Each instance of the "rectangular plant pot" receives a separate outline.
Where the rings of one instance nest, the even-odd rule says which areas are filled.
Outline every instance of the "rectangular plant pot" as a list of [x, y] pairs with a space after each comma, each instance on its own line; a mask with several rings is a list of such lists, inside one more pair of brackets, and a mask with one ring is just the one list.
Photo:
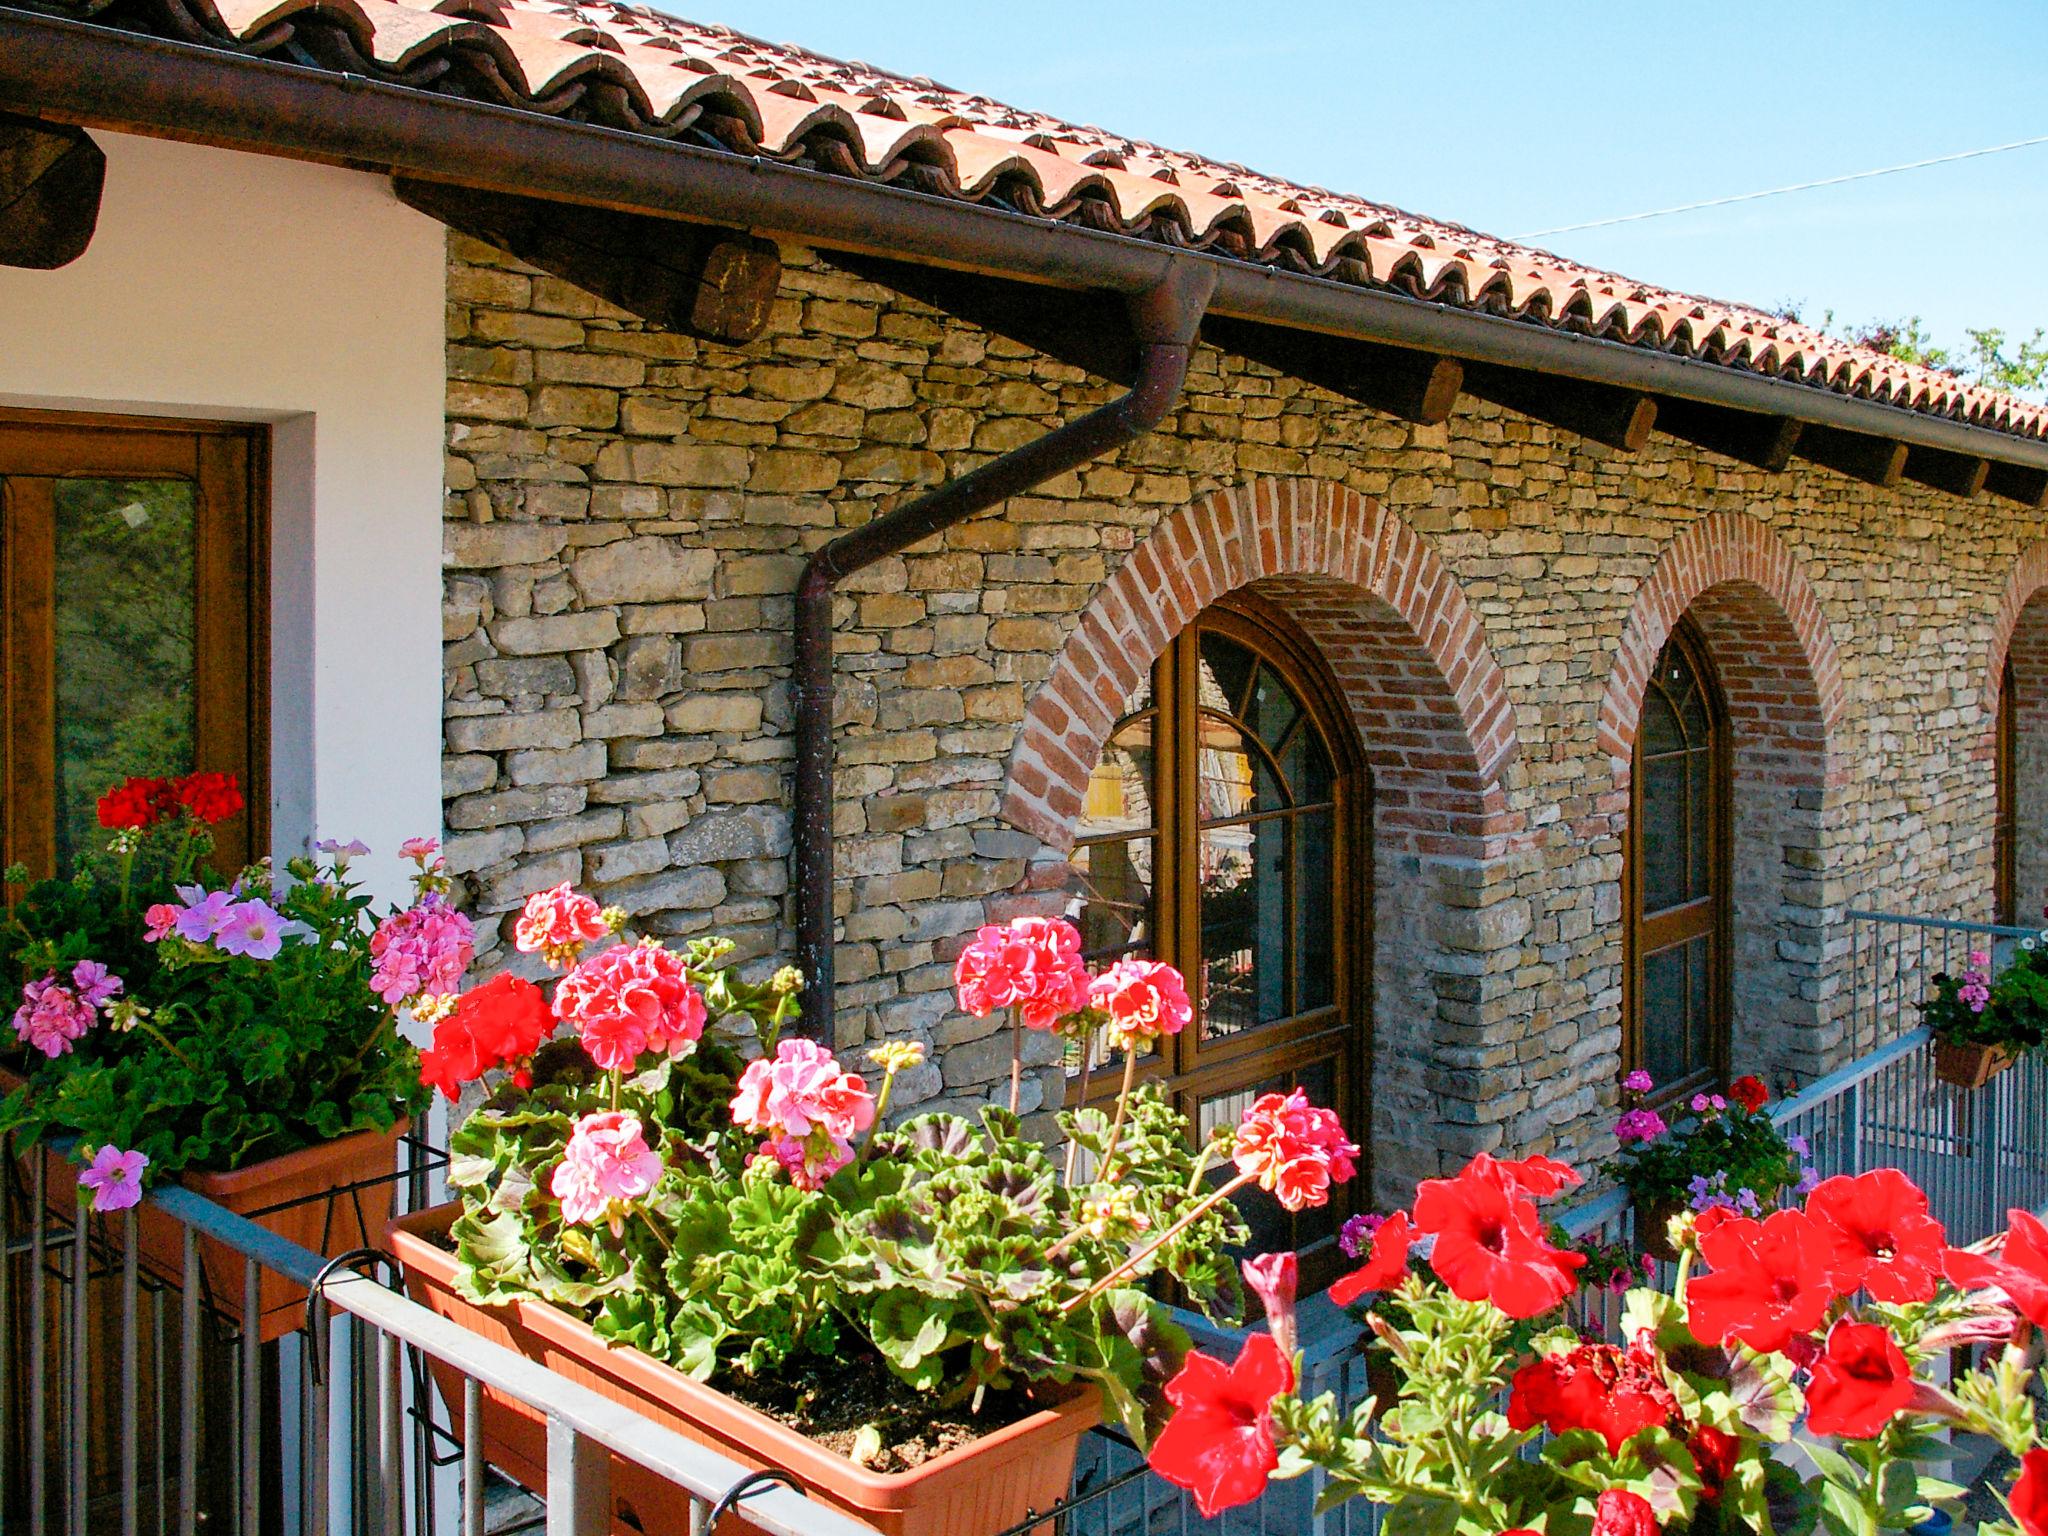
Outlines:
[[[610, 1346], [581, 1320], [555, 1307], [529, 1299], [487, 1308], [468, 1301], [457, 1291], [457, 1260], [441, 1243], [461, 1208], [453, 1202], [398, 1219], [386, 1232], [386, 1246], [401, 1262], [409, 1295], [435, 1312], [752, 1469], [774, 1468], [790, 1474], [810, 1496], [887, 1536], [991, 1536], [1059, 1503], [1069, 1493], [1080, 1437], [1098, 1421], [1098, 1398], [1092, 1390], [1077, 1390], [1060, 1402], [904, 1473], [870, 1471], [636, 1349]], [[545, 1423], [539, 1411], [487, 1388], [483, 1393], [485, 1459], [536, 1494], [546, 1495]], [[689, 1507], [680, 1491], [638, 1465], [614, 1456], [612, 1466], [613, 1530], [623, 1536], [690, 1536]], [[458, 1433], [462, 1431], [463, 1377], [453, 1367], [429, 1361]], [[728, 1516], [718, 1527], [722, 1536], [756, 1529], [739, 1516]]]
[[1980, 1088], [2017, 1062], [2017, 1052], [2006, 1046], [1971, 1042], [1946, 1041], [1937, 1039], [1934, 1043], [1935, 1073], [1941, 1081], [1968, 1090]]
[[[395, 1192], [396, 1149], [410, 1122], [401, 1119], [389, 1132], [366, 1131], [257, 1162], [229, 1172], [189, 1171], [178, 1178], [183, 1187], [293, 1243], [330, 1258], [369, 1245], [391, 1217]], [[201, 1237], [198, 1248], [206, 1299], [214, 1311], [240, 1327], [244, 1312], [244, 1258], [238, 1251], [215, 1239]], [[138, 1258], [145, 1270], [172, 1285], [183, 1285], [183, 1226], [148, 1203], [138, 1208]], [[305, 1288], [264, 1269], [258, 1279], [258, 1336], [267, 1344], [297, 1329], [304, 1323]], [[63, 1222], [75, 1221], [79, 1166], [45, 1148], [35, 1148], [20, 1161], [24, 1188], [30, 1188], [28, 1158], [40, 1156], [45, 1164], [45, 1207]], [[0, 1067], [0, 1096], [12, 1091], [21, 1079]]]

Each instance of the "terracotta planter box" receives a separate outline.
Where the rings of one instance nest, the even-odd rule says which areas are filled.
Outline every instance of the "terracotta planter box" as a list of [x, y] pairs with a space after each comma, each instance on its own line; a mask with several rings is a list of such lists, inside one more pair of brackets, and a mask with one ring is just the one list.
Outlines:
[[1934, 1043], [1935, 1074], [1942, 1081], [1964, 1089], [1980, 1088], [2016, 1062], [2018, 1053], [2009, 1047], [1979, 1043], [1946, 1041], [1937, 1039]]
[[[409, 1124], [402, 1120], [388, 1132], [367, 1131], [254, 1163], [230, 1172], [188, 1172], [180, 1176], [180, 1185], [292, 1242], [329, 1258], [370, 1244], [390, 1218], [395, 1194], [396, 1146]], [[139, 1261], [150, 1273], [176, 1286], [183, 1282], [183, 1226], [146, 1203], [137, 1209]], [[201, 1237], [199, 1256], [210, 1306], [239, 1327], [243, 1320], [244, 1258], [239, 1252], [216, 1240]], [[266, 1344], [298, 1329], [304, 1322], [305, 1289], [272, 1272], [259, 1274], [259, 1336]], [[41, 1156], [45, 1166], [45, 1206], [64, 1222], [75, 1221], [78, 1165], [40, 1147], [25, 1155], [21, 1171], [24, 1190], [30, 1187], [26, 1157]], [[0, 1067], [0, 1096], [12, 1091], [22, 1079]], [[353, 1191], [347, 1187], [375, 1179], [386, 1181]]]
[[[990, 1536], [1058, 1503], [1069, 1493], [1080, 1437], [1098, 1421], [1098, 1396], [1087, 1390], [904, 1473], [872, 1472], [636, 1349], [611, 1347], [576, 1316], [533, 1300], [486, 1308], [467, 1301], [456, 1291], [457, 1261], [440, 1243], [461, 1208], [451, 1203], [398, 1219], [386, 1233], [386, 1245], [403, 1267], [408, 1294], [437, 1313], [752, 1469], [776, 1468], [791, 1474], [809, 1495], [888, 1536]], [[533, 1409], [488, 1389], [483, 1393], [485, 1459], [536, 1494], [546, 1495], [545, 1422]], [[611, 1482], [615, 1531], [624, 1536], [690, 1536], [688, 1504], [672, 1486], [636, 1465], [614, 1457]], [[458, 1434], [462, 1432], [463, 1377], [450, 1367], [429, 1361]], [[720, 1536], [756, 1529], [736, 1514], [720, 1522]]]

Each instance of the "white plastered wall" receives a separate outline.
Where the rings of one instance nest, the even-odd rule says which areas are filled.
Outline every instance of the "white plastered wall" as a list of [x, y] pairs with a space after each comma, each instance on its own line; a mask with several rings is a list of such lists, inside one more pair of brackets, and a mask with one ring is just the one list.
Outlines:
[[272, 423], [272, 821], [277, 855], [302, 852], [310, 835], [362, 838], [375, 855], [357, 867], [381, 897], [402, 893], [398, 841], [440, 827], [440, 590], [445, 252], [442, 228], [398, 203], [378, 176], [98, 131], [109, 164], [98, 230], [84, 257], [55, 273], [0, 268], [0, 404]]

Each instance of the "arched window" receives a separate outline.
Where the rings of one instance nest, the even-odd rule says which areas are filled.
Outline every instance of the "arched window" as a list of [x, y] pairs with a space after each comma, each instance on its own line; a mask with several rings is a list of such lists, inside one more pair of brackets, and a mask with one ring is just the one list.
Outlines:
[[1998, 698], [1995, 729], [1995, 761], [1996, 801], [1994, 835], [1995, 901], [1994, 922], [2010, 925], [2017, 921], [2017, 764], [2016, 684], [2013, 665], [2009, 655], [2004, 664]]
[[1709, 660], [1692, 625], [1682, 621], [1660, 655], [1648, 686], [1634, 750], [1631, 809], [1624, 876], [1627, 919], [1624, 1068], [1646, 1070], [1656, 1082], [1658, 1096], [1677, 1095], [1726, 1078], [1729, 1067], [1729, 746], [1725, 712]]
[[[1300, 1085], [1318, 1103], [1338, 1109], [1355, 1141], [1365, 1143], [1366, 898], [1360, 827], [1370, 788], [1335, 687], [1311, 644], [1280, 617], [1241, 598], [1208, 609], [1170, 644], [1124, 709], [1091, 779], [1072, 858], [1084, 881], [1074, 909], [1092, 964], [1132, 953], [1167, 960], [1184, 972], [1197, 1007], [1196, 1024], [1140, 1063], [1141, 1078], [1164, 1083], [1202, 1134], [1236, 1120], [1255, 1095]], [[1330, 1249], [1343, 1207], [1291, 1216], [1254, 1190], [1242, 1204], [1257, 1248]], [[1069, 1061], [1070, 1101], [1100, 1104], [1114, 1097], [1123, 1063], [1096, 1059], [1085, 1080], [1077, 1058]]]

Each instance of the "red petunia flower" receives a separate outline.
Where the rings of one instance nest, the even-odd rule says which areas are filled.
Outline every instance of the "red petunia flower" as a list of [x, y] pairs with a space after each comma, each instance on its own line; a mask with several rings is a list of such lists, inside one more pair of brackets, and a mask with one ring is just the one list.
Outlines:
[[1944, 1259], [1945, 1272], [1953, 1283], [1970, 1288], [1997, 1287], [2034, 1325], [2048, 1329], [2048, 1226], [2025, 1209], [2009, 1210], [2009, 1230], [1996, 1258], [1960, 1250], [1949, 1250]]
[[1330, 1299], [1339, 1306], [1348, 1306], [1365, 1294], [1393, 1289], [1407, 1275], [1407, 1257], [1415, 1236], [1405, 1210], [1394, 1214], [1381, 1224], [1372, 1237], [1366, 1263], [1359, 1269], [1337, 1281], [1329, 1290]]
[[1251, 1176], [1289, 1211], [1295, 1212], [1327, 1202], [1332, 1185], [1353, 1177], [1358, 1146], [1347, 1138], [1335, 1112], [1312, 1105], [1299, 1087], [1287, 1094], [1268, 1093], [1261, 1096], [1245, 1111], [1237, 1131], [1233, 1156], [1240, 1173]]
[[2022, 1458], [2020, 1475], [2008, 1496], [2008, 1501], [2016, 1522], [2025, 1536], [2048, 1536], [2048, 1449], [2036, 1449], [2027, 1452]]
[[1741, 1443], [1738, 1438], [1708, 1425], [1700, 1424], [1694, 1426], [1686, 1440], [1687, 1449], [1693, 1457], [1702, 1486], [1702, 1498], [1710, 1503], [1718, 1500], [1739, 1459]]
[[1732, 1335], [1758, 1352], [1782, 1351], [1796, 1334], [1807, 1334], [1819, 1327], [1836, 1292], [1829, 1273], [1830, 1239], [1805, 1212], [1786, 1209], [1760, 1222], [1746, 1218], [1722, 1220], [1709, 1229], [1703, 1225], [1697, 1242], [1710, 1272], [1692, 1278], [1686, 1293], [1688, 1320], [1694, 1336], [1707, 1343], [1722, 1344]]
[[1928, 1213], [1928, 1198], [1899, 1169], [1881, 1168], [1860, 1175], [1832, 1177], [1814, 1188], [1805, 1209], [1821, 1225], [1830, 1244], [1829, 1267], [1837, 1292], [1846, 1295], [1865, 1288], [1878, 1302], [1899, 1303], [1931, 1299], [1948, 1250], [1944, 1230]]
[[1591, 1536], [1657, 1536], [1659, 1529], [1653, 1507], [1640, 1495], [1625, 1489], [1612, 1488], [1602, 1492], [1597, 1499]]
[[1294, 1389], [1294, 1365], [1270, 1336], [1254, 1334], [1231, 1366], [1198, 1352], [1190, 1353], [1181, 1371], [1166, 1386], [1165, 1395], [1176, 1410], [1150, 1451], [1150, 1467], [1171, 1483], [1192, 1490], [1203, 1518], [1212, 1520], [1224, 1510], [1254, 1501], [1264, 1490], [1279, 1461], [1270, 1411], [1274, 1399]]
[[1729, 1086], [1728, 1097], [1752, 1114], [1760, 1110], [1770, 1097], [1768, 1087], [1755, 1075], [1746, 1075], [1737, 1079]]
[[1813, 1363], [1806, 1393], [1808, 1429], [1815, 1434], [1862, 1440], [1874, 1437], [1914, 1398], [1914, 1383], [1909, 1364], [1892, 1334], [1880, 1325], [1842, 1321], [1831, 1329], [1822, 1355]]
[[1640, 1337], [1625, 1350], [1604, 1344], [1585, 1344], [1564, 1353], [1541, 1356], [1516, 1372], [1512, 1382], [1508, 1411], [1509, 1426], [1520, 1431], [1540, 1424], [1559, 1436], [1573, 1429], [1591, 1429], [1603, 1437], [1611, 1454], [1617, 1454], [1632, 1437], [1646, 1429], [1677, 1421], [1681, 1409], [1647, 1337]]
[[1541, 1217], [1506, 1165], [1477, 1157], [1454, 1179], [1425, 1180], [1419, 1187], [1413, 1213], [1417, 1227], [1436, 1238], [1429, 1262], [1437, 1275], [1461, 1300], [1488, 1300], [1514, 1318], [1529, 1318], [1554, 1309], [1577, 1288], [1576, 1272], [1586, 1261], [1584, 1255], [1557, 1250], [1548, 1240]]
[[1487, 1171], [1499, 1177], [1517, 1192], [1535, 1200], [1543, 1200], [1583, 1183], [1583, 1178], [1565, 1163], [1540, 1154], [1516, 1160], [1495, 1159], [1490, 1154], [1480, 1153], [1473, 1158], [1470, 1167]]

